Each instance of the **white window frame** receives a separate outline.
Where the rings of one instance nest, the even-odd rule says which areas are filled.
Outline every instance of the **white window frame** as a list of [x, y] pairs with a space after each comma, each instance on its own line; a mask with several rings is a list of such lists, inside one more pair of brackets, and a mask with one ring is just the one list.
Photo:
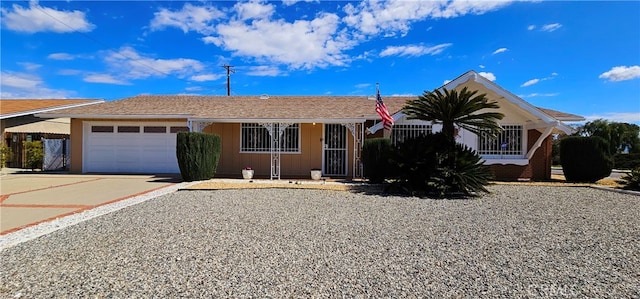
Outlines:
[[425, 134], [433, 133], [433, 125], [423, 122], [403, 122], [395, 124], [392, 128], [391, 135], [391, 141], [393, 145], [397, 145], [399, 142]]
[[[503, 131], [495, 138], [489, 137], [487, 133], [482, 131], [477, 137], [477, 151], [479, 155], [488, 160], [499, 159], [520, 159], [525, 157], [527, 134], [524, 125], [518, 124], [502, 124]], [[494, 141], [492, 142], [488, 142], [487, 137]]]
[[[241, 123], [240, 128], [240, 153], [265, 154], [271, 153], [271, 137], [267, 129], [259, 123]], [[297, 154], [301, 153], [301, 131], [299, 122], [286, 127], [282, 134], [280, 141], [281, 145], [281, 154]], [[262, 147], [252, 147], [244, 143], [248, 141], [248, 137], [245, 137], [248, 132], [258, 134], [257, 139], [263, 143]], [[295, 138], [298, 143], [292, 147], [286, 147], [284, 141], [291, 136], [287, 134], [295, 134]], [[274, 131], [277, 135], [279, 124], [274, 122]], [[255, 142], [257, 145], [258, 141]]]

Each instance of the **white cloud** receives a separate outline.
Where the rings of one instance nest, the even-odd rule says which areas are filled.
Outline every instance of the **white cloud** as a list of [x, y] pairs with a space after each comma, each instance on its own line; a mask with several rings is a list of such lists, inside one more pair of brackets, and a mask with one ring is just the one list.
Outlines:
[[525, 98], [544, 97], [554, 97], [559, 95], [559, 93], [532, 93], [530, 94], [523, 95], [519, 95], [517, 96], [524, 99]]
[[591, 121], [599, 119], [604, 119], [613, 122], [631, 123], [640, 124], [640, 112], [610, 112], [606, 113], [586, 116], [585, 117], [586, 121]]
[[38, 69], [43, 66], [40, 64], [33, 63], [29, 62], [21, 62], [17, 64], [21, 65], [25, 70], [29, 71], [33, 71]]
[[68, 53], [52, 53], [47, 56], [48, 59], [57, 60], [74, 60], [75, 58], [76, 57]]
[[481, 69], [484, 69], [486, 67], [483, 65], [479, 65], [480, 70]]
[[443, 85], [445, 85], [452, 81], [453, 80], [444, 80]]
[[525, 87], [533, 85], [538, 83], [539, 81], [540, 83], [540, 79], [534, 78], [536, 79], [532, 79], [525, 82], [521, 85], [521, 87]]
[[198, 82], [210, 81], [214, 81], [222, 77], [222, 74], [201, 74], [199, 75], [195, 75], [190, 78], [190, 80]]
[[10, 99], [11, 98], [17, 99], [24, 98], [34, 99], [45, 98], [66, 98], [72, 95], [73, 92], [62, 90], [57, 90], [46, 87], [43, 80], [38, 76], [32, 74], [6, 71], [2, 71], [0, 74], [0, 98]]
[[290, 23], [283, 20], [274, 21], [265, 19], [255, 20], [248, 24], [237, 21], [217, 26], [218, 37], [205, 37], [205, 41], [233, 52], [235, 55], [252, 57], [267, 62], [272, 62], [289, 65], [292, 69], [309, 69], [317, 67], [325, 67], [329, 65], [343, 66], [349, 61], [348, 57], [341, 52], [354, 46], [354, 42], [337, 32], [339, 19], [335, 14], [322, 14], [310, 21], [300, 20]]
[[248, 75], [255, 76], [269, 76], [274, 77], [283, 74], [281, 70], [278, 67], [274, 66], [254, 66], [256, 67], [251, 67], [247, 73]]
[[494, 55], [508, 51], [508, 49], [503, 47], [504, 48], [500, 48], [496, 50], [491, 54]]
[[525, 87], [533, 85], [539, 83], [539, 82], [553, 79], [558, 75], [556, 72], [552, 72], [550, 76], [543, 78], [535, 78], [527, 81], [522, 84], [521, 87]]
[[489, 72], [479, 72], [478, 74], [487, 79], [491, 81], [495, 81], [496, 79], [496, 78], [494, 74]]
[[64, 33], [77, 31], [82, 32], [90, 32], [96, 27], [87, 20], [84, 12], [80, 11], [62, 11], [50, 8], [40, 6], [37, 1], [31, 1], [29, 7], [27, 8], [14, 4], [11, 9], [1, 9], [2, 15], [2, 23], [10, 30], [29, 33], [48, 32]]
[[282, 0], [282, 3], [287, 6], [290, 6], [295, 4], [299, 2], [319, 2], [319, 0]]
[[237, 15], [240, 20], [257, 19], [267, 19], [272, 16], [275, 11], [275, 6], [271, 4], [264, 4], [257, 2], [240, 2], [234, 5], [234, 9], [237, 13]]
[[640, 66], [636, 65], [634, 66], [618, 66], [614, 67], [608, 71], [603, 73], [599, 75], [599, 78], [614, 82], [618, 81], [622, 81], [634, 79], [640, 77]]
[[28, 89], [30, 88], [34, 88], [42, 84], [44, 82], [40, 78], [34, 75], [23, 73], [6, 72], [2, 72], [1, 83], [3, 87], [11, 87]]
[[426, 55], [436, 55], [442, 53], [444, 50], [452, 45], [451, 43], [447, 43], [429, 47], [419, 45], [397, 46], [390, 46], [388, 47], [380, 53], [380, 57], [393, 56], [409, 56], [414, 57]]
[[354, 87], [358, 89], [362, 89], [367, 88], [372, 85], [369, 83], [362, 83], [360, 84], [356, 84]]
[[[273, 2], [257, 1], [237, 3], [223, 11], [207, 5], [197, 6], [188, 3], [178, 10], [160, 9], [150, 24], [151, 30], [159, 30], [171, 27], [179, 28], [184, 32], [194, 31], [202, 35], [201, 40], [206, 44], [212, 44], [237, 56], [253, 59], [257, 64], [280, 64], [292, 69], [309, 69], [331, 66], [346, 66], [359, 57], [350, 57], [347, 52], [359, 44], [373, 38], [407, 34], [413, 23], [430, 18], [447, 18], [469, 14], [481, 14], [507, 5], [512, 1], [478, 1], [455, 0], [451, 1], [364, 1], [357, 3], [348, 3], [335, 13], [320, 11], [313, 16], [297, 20], [289, 20], [276, 13]], [[424, 48], [405, 48], [399, 52], [406, 56], [431, 54], [442, 50]], [[284, 5], [292, 5], [299, 1], [291, 0], [284, 0]]]
[[213, 22], [214, 21], [225, 16], [225, 14], [214, 7], [208, 6], [195, 6], [187, 2], [180, 11], [171, 11], [165, 8], [160, 9], [159, 11], [155, 13], [150, 25], [151, 30], [161, 30], [167, 27], [175, 27], [179, 28], [185, 33], [193, 31], [203, 34], [208, 34], [214, 31]]
[[535, 29], [537, 27], [534, 25], [529, 25], [527, 28], [527, 30], [531, 31]]
[[466, 15], [469, 14], [480, 15], [490, 11], [492, 11], [510, 4], [512, 1], [507, 0], [489, 1], [478, 1], [458, 0], [448, 1], [445, 7], [434, 14], [435, 17], [439, 17], [448, 18]]
[[95, 83], [113, 84], [118, 85], [132, 85], [128, 82], [117, 79], [112, 76], [108, 74], [91, 74], [86, 76], [82, 79], [86, 82]]
[[541, 27], [541, 30], [547, 32], [552, 32], [562, 27], [563, 26], [559, 23], [553, 23], [551, 24], [546, 24]]
[[129, 79], [142, 79], [150, 77], [165, 77], [169, 75], [173, 75], [183, 79], [186, 76], [191, 76], [205, 68], [203, 64], [196, 60], [183, 58], [169, 59], [159, 59], [148, 57], [139, 53], [134, 49], [130, 47], [123, 47], [117, 52], [111, 52], [106, 56], [105, 61], [109, 66], [113, 73], [118, 75], [114, 77]]
[[403, 36], [407, 34], [413, 22], [424, 20], [428, 18], [449, 18], [461, 16], [468, 14], [474, 14], [478, 15], [508, 5], [512, 1], [478, 1], [455, 0], [451, 1], [362, 1], [356, 6], [350, 3], [344, 6], [343, 10], [347, 15], [343, 20], [347, 25], [356, 29], [365, 36], [381, 34], [385, 36], [392, 36], [399, 34]]

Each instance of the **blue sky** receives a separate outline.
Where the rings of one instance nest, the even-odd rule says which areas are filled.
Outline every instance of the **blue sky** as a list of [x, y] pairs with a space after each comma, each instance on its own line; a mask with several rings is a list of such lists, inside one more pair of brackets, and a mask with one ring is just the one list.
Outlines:
[[534, 105], [581, 115], [590, 120], [598, 118], [640, 124], [640, 2], [559, 1], [399, 1], [369, 2], [284, 0], [244, 2], [222, 1], [1, 1], [1, 98], [97, 98], [112, 100], [143, 94], [181, 94], [226, 95], [226, 72], [222, 65], [232, 65], [231, 95], [370, 95], [375, 93], [375, 83], [379, 82], [382, 96], [417, 95], [436, 88], [469, 70], [474, 70]]

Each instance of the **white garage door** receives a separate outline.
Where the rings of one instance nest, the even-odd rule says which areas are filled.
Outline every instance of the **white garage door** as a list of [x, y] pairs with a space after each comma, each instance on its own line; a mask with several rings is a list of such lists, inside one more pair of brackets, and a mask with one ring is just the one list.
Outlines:
[[133, 173], [179, 173], [179, 169], [176, 156], [176, 133], [189, 130], [183, 123], [157, 123], [91, 122], [84, 125], [83, 172], [92, 172]]

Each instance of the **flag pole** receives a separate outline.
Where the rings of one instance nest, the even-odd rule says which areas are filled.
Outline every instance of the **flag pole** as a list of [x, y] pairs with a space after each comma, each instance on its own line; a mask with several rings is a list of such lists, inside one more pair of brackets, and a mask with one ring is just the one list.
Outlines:
[[[391, 135], [391, 130], [387, 128], [385, 127], [387, 126], [383, 126], [383, 138], [390, 139]], [[376, 97], [378, 98], [380, 97], [379, 84], [380, 86], [379, 82], [376, 82]], [[383, 121], [384, 123], [384, 120]]]

